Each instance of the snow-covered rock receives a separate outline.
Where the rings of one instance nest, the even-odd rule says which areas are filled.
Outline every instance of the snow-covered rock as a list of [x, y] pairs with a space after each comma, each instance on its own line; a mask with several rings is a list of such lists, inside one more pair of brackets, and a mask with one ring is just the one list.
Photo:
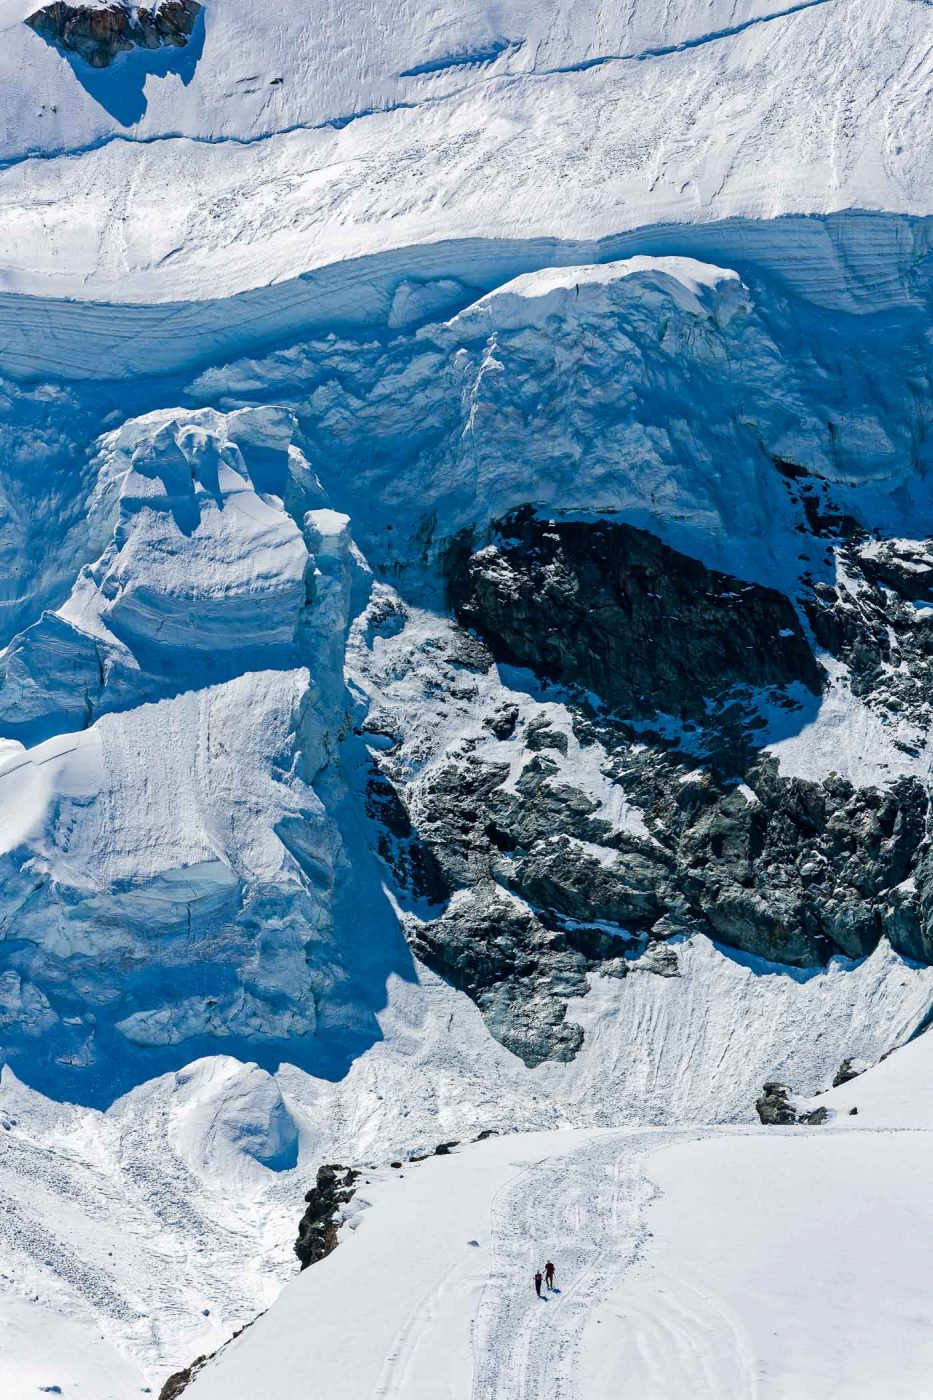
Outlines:
[[69, 4], [67, 0], [54, 0], [27, 16], [26, 23], [36, 33], [65, 52], [75, 54], [94, 68], [104, 68], [112, 64], [118, 55], [136, 48], [152, 51], [167, 47], [184, 48], [190, 38], [201, 7], [197, 0], [156, 0], [151, 9], [141, 6], [97, 0], [92, 3]]

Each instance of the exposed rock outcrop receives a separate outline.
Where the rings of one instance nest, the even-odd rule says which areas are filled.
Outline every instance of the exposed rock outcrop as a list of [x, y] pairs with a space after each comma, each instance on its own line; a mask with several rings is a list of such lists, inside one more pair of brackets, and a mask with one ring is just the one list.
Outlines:
[[790, 1125], [797, 1123], [797, 1112], [789, 1100], [790, 1087], [777, 1081], [769, 1081], [763, 1087], [763, 1094], [756, 1102], [755, 1106], [761, 1123], [765, 1125]]
[[[441, 554], [451, 604], [461, 624], [428, 641], [416, 632], [411, 682], [438, 700], [439, 744], [404, 718], [404, 707], [377, 706], [366, 723], [391, 738], [374, 756], [369, 810], [380, 819], [379, 846], [402, 890], [419, 902], [406, 927], [418, 957], [477, 1001], [492, 1032], [530, 1064], [574, 1055], [581, 1033], [567, 1018], [567, 1000], [586, 991], [590, 975], [679, 974], [675, 937], [700, 932], [729, 947], [776, 964], [817, 968], [837, 956], [864, 959], [884, 937], [905, 957], [933, 963], [933, 845], [928, 836], [930, 805], [925, 779], [907, 771], [875, 786], [823, 769], [818, 777], [787, 776], [764, 746], [766, 733], [808, 726], [822, 676], [793, 603], [785, 595], [717, 573], [640, 530], [616, 522], [542, 521], [527, 506], [491, 526], [486, 547], [460, 535]], [[787, 468], [785, 482], [801, 514], [801, 531], [822, 539], [839, 564], [837, 589], [803, 574], [799, 595], [817, 641], [846, 667], [856, 699], [898, 726], [884, 744], [904, 749], [902, 710], [921, 731], [933, 724], [933, 621], [909, 599], [922, 596], [933, 555], [923, 544], [875, 541], [833, 501], [828, 486]], [[539, 688], [500, 671], [501, 684], [491, 686], [493, 658], [533, 669], [545, 684]]]
[[[858, 786], [832, 773], [817, 781], [782, 775], [776, 759], [755, 746], [753, 693], [734, 687], [702, 721], [683, 722], [684, 736], [699, 754], [640, 723], [609, 718], [585, 697], [562, 689], [558, 706], [494, 687], [486, 710], [475, 702], [492, 673], [489, 652], [466, 645], [464, 632], [453, 627], [425, 648], [416, 683], [464, 716], [465, 727], [435, 749], [422, 731], [408, 732], [403, 710], [375, 706], [364, 727], [388, 738], [374, 755], [368, 808], [377, 821], [377, 843], [401, 890], [418, 904], [405, 923], [412, 948], [425, 963], [475, 1000], [494, 1035], [528, 1063], [574, 1056], [582, 1034], [567, 1016], [567, 1000], [585, 992], [593, 972], [624, 979], [631, 971], [677, 976], [679, 959], [666, 940], [695, 931], [769, 962], [812, 968], [839, 954], [856, 960], [870, 954], [884, 935], [904, 955], [928, 961], [927, 930], [933, 927], [933, 854], [927, 855], [928, 794], [921, 779], [902, 775], [885, 787]], [[701, 758], [717, 714], [716, 758]], [[781, 690], [769, 689], [767, 703], [780, 705]]]
[[154, 0], [151, 8], [124, 3], [106, 4], [72, 4], [56, 0], [31, 14], [25, 22], [46, 41], [66, 51], [74, 53], [95, 68], [108, 68], [119, 54], [134, 49], [155, 50], [165, 47], [183, 47], [187, 44], [202, 6], [198, 0]]
[[547, 927], [531, 910], [510, 898], [490, 880], [458, 895], [439, 919], [429, 923], [410, 922], [409, 939], [418, 956], [453, 985], [469, 994], [478, 1004], [494, 1036], [532, 1067], [547, 1058], [571, 1060], [583, 1041], [583, 1029], [565, 1019], [567, 999], [587, 991], [586, 971], [597, 964], [599, 957], [585, 952], [561, 927]]
[[843, 1060], [832, 1081], [832, 1087], [836, 1088], [858, 1077], [862, 1071], [854, 1068], [852, 1060], [849, 1057]]
[[[820, 782], [781, 777], [775, 760], [761, 757], [740, 787], [672, 756], [630, 741], [616, 731], [588, 723], [587, 734], [609, 751], [602, 770], [645, 815], [646, 832], [612, 831], [593, 800], [569, 783], [545, 752], [531, 753], [513, 787], [506, 786], [507, 767], [464, 748], [453, 751], [412, 788], [400, 785], [394, 799], [406, 810], [420, 846], [417, 870], [432, 869], [434, 888], [464, 889], [492, 881], [508, 887], [550, 923], [608, 923], [632, 933], [650, 932], [665, 917], [690, 918], [717, 940], [772, 961], [813, 967], [838, 952], [855, 959], [869, 954], [883, 933], [905, 955], [923, 958], [928, 903], [933, 907], [933, 859], [925, 856], [914, 870], [924, 837], [929, 799], [919, 780], [901, 777], [887, 789], [859, 788], [834, 775]], [[533, 943], [515, 936], [528, 919], [515, 911], [494, 925], [509, 928], [510, 966], [518, 945], [530, 950]], [[424, 936], [427, 961], [433, 940], [463, 927], [460, 914], [447, 917]], [[470, 967], [494, 973], [488, 961], [498, 938], [484, 937]], [[657, 936], [681, 929], [677, 923]], [[463, 949], [455, 960], [463, 968]]]
[[781, 593], [707, 569], [700, 561], [673, 550], [651, 534], [626, 524], [541, 520], [525, 507], [495, 525], [493, 542], [476, 552], [464, 547], [449, 554], [449, 593], [457, 618], [480, 634], [499, 660], [530, 667], [539, 674], [595, 692], [613, 709], [627, 715], [646, 715], [661, 710], [683, 718], [704, 713], [707, 701], [739, 682], [760, 687], [800, 681], [816, 693], [821, 687], [820, 672], [791, 601]]
[[168, 1377], [160, 1390], [158, 1400], [177, 1400], [185, 1391], [196, 1376], [203, 1368], [211, 1357], [207, 1355], [200, 1355], [188, 1366]]
[[[914, 728], [918, 738], [933, 724], [933, 615], [928, 605], [933, 595], [930, 584], [933, 556], [923, 541], [878, 541], [861, 538], [840, 550], [837, 583], [815, 582], [803, 603], [817, 643], [847, 666], [853, 692], [887, 722], [901, 721]], [[910, 740], [895, 741], [903, 748]]]
[[337, 1234], [338, 1224], [334, 1217], [339, 1208], [349, 1202], [354, 1193], [354, 1184], [359, 1175], [358, 1171], [338, 1165], [323, 1165], [318, 1169], [315, 1187], [306, 1193], [307, 1208], [299, 1224], [299, 1231], [294, 1250], [301, 1263], [302, 1270], [324, 1258], [338, 1245]]

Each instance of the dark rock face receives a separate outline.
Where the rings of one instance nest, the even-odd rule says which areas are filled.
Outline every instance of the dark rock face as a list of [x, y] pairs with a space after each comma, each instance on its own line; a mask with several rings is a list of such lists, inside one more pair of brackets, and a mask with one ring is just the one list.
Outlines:
[[[933, 571], [933, 556], [924, 545], [903, 541], [876, 542], [862, 538], [839, 552], [846, 578], [845, 588], [817, 582], [803, 604], [817, 642], [848, 667], [852, 691], [887, 721], [904, 720], [925, 732], [933, 723], [933, 618], [928, 607], [916, 607], [933, 599], [929, 581]], [[896, 745], [910, 752], [909, 744], [902, 739]]]
[[825, 1124], [828, 1120], [828, 1111], [825, 1107], [821, 1106], [806, 1113], [801, 1114], [797, 1121], [801, 1124], [811, 1126], [817, 1126]]
[[933, 602], [933, 553], [925, 542], [889, 540], [861, 547], [859, 554], [862, 571], [868, 580], [892, 589], [903, 599], [913, 602]]
[[495, 542], [475, 552], [451, 551], [448, 558], [450, 600], [461, 623], [478, 631], [498, 660], [529, 667], [543, 676], [595, 692], [616, 711], [633, 716], [663, 711], [683, 718], [704, 713], [707, 700], [738, 683], [764, 687], [800, 681], [816, 693], [821, 687], [820, 672], [790, 600], [778, 592], [715, 572], [643, 531], [624, 524], [542, 521], [527, 508], [496, 524]]
[[165, 47], [185, 47], [192, 33], [196, 19], [202, 7], [198, 0], [155, 0], [151, 8], [136, 7], [120, 3], [100, 7], [55, 1], [31, 14], [25, 22], [46, 41], [66, 51], [75, 53], [94, 68], [106, 68], [121, 53], [135, 48], [153, 50]]
[[[373, 813], [381, 813], [379, 845], [402, 890], [433, 906], [407, 922], [410, 942], [425, 963], [475, 999], [494, 1035], [529, 1064], [575, 1055], [583, 1033], [567, 1019], [567, 999], [584, 992], [593, 973], [622, 979], [636, 973], [678, 976], [677, 934], [702, 933], [733, 949], [781, 965], [819, 967], [836, 955], [860, 960], [885, 936], [902, 956], [933, 964], [933, 845], [927, 782], [901, 775], [882, 786], [857, 786], [833, 773], [817, 781], [785, 776], [761, 744], [765, 709], [808, 717], [796, 681], [817, 691], [820, 673], [789, 599], [713, 572], [642, 532], [620, 524], [544, 523], [525, 508], [497, 525], [486, 549], [462, 538], [442, 555], [451, 604], [472, 633], [453, 628], [420, 665], [426, 695], [445, 694], [441, 723], [456, 709], [459, 736], [437, 751], [379, 706], [369, 723], [393, 739], [374, 759]], [[827, 488], [799, 475], [786, 482], [802, 500], [808, 530], [826, 541], [840, 568], [838, 589], [804, 575], [801, 596], [815, 638], [846, 666], [854, 693], [889, 724], [893, 747], [905, 749], [913, 726], [921, 744], [933, 720], [933, 615], [923, 606], [933, 555], [924, 544], [873, 540], [833, 504]], [[544, 701], [483, 683], [495, 658], [529, 667], [564, 687]], [[456, 708], [469, 686], [490, 700]]]
[[[380, 753], [371, 811], [381, 817], [378, 840], [401, 888], [432, 900], [438, 915], [408, 920], [411, 948], [428, 966], [474, 999], [496, 1038], [532, 1066], [545, 1058], [572, 1059], [583, 1035], [566, 1016], [567, 1000], [585, 992], [592, 971], [619, 978], [638, 971], [677, 976], [677, 955], [664, 940], [695, 930], [749, 954], [782, 964], [817, 967], [838, 953], [855, 959], [870, 953], [884, 933], [904, 955], [923, 958], [933, 918], [933, 855], [923, 855], [929, 798], [921, 781], [902, 777], [885, 789], [857, 788], [834, 775], [819, 783], [780, 776], [776, 760], [760, 754], [741, 785], [668, 750], [646, 745], [622, 727], [577, 714], [573, 725], [580, 752], [565, 755], [566, 733], [549, 749], [535, 747], [553, 728], [509, 713], [505, 743], [519, 747], [523, 765], [513, 783], [494, 741], [460, 740], [413, 781], [393, 752]], [[644, 820], [644, 832], [613, 829], [592, 797], [573, 785], [575, 766], [594, 764]], [[498, 708], [478, 723], [488, 733], [501, 714]]]
[[[918, 779], [900, 778], [887, 789], [861, 788], [833, 776], [820, 783], [779, 776], [776, 760], [765, 758], [747, 773], [743, 791], [705, 771], [694, 774], [673, 756], [633, 746], [615, 736], [616, 751], [603, 769], [646, 814], [650, 838], [610, 831], [587, 796], [559, 780], [545, 753], [531, 754], [513, 793], [502, 787], [507, 769], [468, 752], [453, 753], [426, 777], [412, 798], [412, 818], [432, 862], [453, 890], [492, 880], [510, 888], [550, 922], [608, 923], [632, 933], [649, 933], [664, 917], [687, 918], [719, 941], [770, 961], [813, 967], [839, 952], [855, 959], [870, 953], [884, 932], [904, 955], [923, 958], [927, 927], [933, 927], [933, 855], [923, 858], [913, 886], [909, 883], [924, 837], [929, 798]], [[518, 936], [524, 920], [507, 917], [510, 966], [519, 945], [529, 949], [528, 973], [537, 961], [534, 939]], [[504, 969], [484, 962], [490, 948], [502, 945], [488, 932], [480, 943], [487, 953], [466, 963], [481, 980]], [[432, 929], [446, 938], [460, 920], [446, 919]]]
[[414, 951], [426, 964], [477, 1002], [494, 1036], [532, 1067], [547, 1058], [572, 1060], [583, 1040], [582, 1028], [565, 1020], [567, 998], [586, 992], [586, 970], [597, 963], [558, 928], [548, 928], [532, 911], [513, 901], [490, 881], [456, 897], [439, 920], [410, 927], [408, 935]]
[[158, 1400], [177, 1400], [189, 1386], [192, 1381], [210, 1358], [206, 1355], [201, 1355], [188, 1366], [168, 1377], [160, 1390]]
[[338, 1208], [352, 1198], [359, 1172], [337, 1165], [325, 1165], [318, 1169], [315, 1187], [306, 1193], [307, 1208], [299, 1225], [299, 1233], [294, 1248], [303, 1269], [325, 1257], [337, 1246], [337, 1226], [333, 1218]]
[[779, 777], [775, 761], [766, 759], [746, 779], [756, 801], [749, 802], [738, 793], [724, 794], [687, 826], [680, 841], [684, 893], [721, 940], [744, 951], [791, 964], [811, 965], [839, 952], [856, 959], [872, 951], [883, 931], [889, 933], [895, 946], [902, 944], [887, 912], [892, 888], [905, 880], [913, 866], [924, 832], [928, 806], [927, 794], [919, 781], [902, 777], [888, 789], [855, 789], [847, 781], [830, 777], [820, 784]]

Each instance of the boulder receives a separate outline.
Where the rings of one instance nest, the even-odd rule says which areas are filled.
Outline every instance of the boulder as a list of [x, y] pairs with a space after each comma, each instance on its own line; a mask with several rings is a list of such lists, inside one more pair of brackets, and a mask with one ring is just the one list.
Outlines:
[[154, 0], [151, 8], [121, 3], [105, 5], [71, 4], [56, 0], [27, 17], [25, 23], [49, 43], [67, 52], [76, 54], [94, 68], [105, 68], [111, 65], [119, 54], [134, 49], [155, 50], [165, 47], [184, 47], [188, 42], [201, 7], [199, 0]]
[[761, 1123], [765, 1125], [790, 1125], [797, 1123], [797, 1114], [788, 1097], [790, 1091], [788, 1086], [776, 1081], [768, 1081], [763, 1087], [763, 1094], [756, 1102], [755, 1106]]

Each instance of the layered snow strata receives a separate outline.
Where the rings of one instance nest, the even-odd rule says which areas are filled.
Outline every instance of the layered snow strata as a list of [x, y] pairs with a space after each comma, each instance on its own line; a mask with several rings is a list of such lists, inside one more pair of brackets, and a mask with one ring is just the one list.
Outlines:
[[[312, 270], [395, 250], [459, 242], [464, 265], [477, 255], [470, 242], [599, 241], [637, 228], [861, 209], [925, 216], [930, 210], [929, 112], [918, 77], [929, 58], [926, 6], [900, 0], [844, 0], [796, 5], [709, 4], [699, 24], [695, 7], [652, 0], [631, 16], [603, 0], [586, 5], [585, 21], [570, 4], [437, 11], [408, 0], [388, 34], [359, 1], [311, 28], [294, 0], [271, 17], [238, 0], [208, 14], [203, 59], [188, 72], [142, 74], [136, 103], [119, 102], [107, 87], [84, 91], [66, 61], [16, 21], [21, 0], [5, 0], [14, 21], [0, 76], [19, 94], [27, 74], [31, 100], [5, 101], [6, 152], [15, 162], [0, 177], [7, 289], [37, 296], [152, 305], [223, 297], [296, 279]], [[511, 42], [490, 65], [441, 64], [434, 72], [417, 71], [441, 58], [482, 51], [503, 37]], [[464, 272], [448, 259], [445, 276]]]
[[[773, 282], [682, 257], [635, 258], [609, 264], [553, 269], [508, 283], [444, 321], [383, 340], [347, 334], [309, 340], [265, 356], [246, 358], [203, 372], [191, 391], [229, 409], [274, 392], [293, 407], [330, 497], [353, 516], [355, 536], [373, 567], [389, 577], [421, 560], [463, 529], [481, 535], [492, 520], [527, 502], [548, 513], [622, 517], [719, 571], [789, 591], [801, 573], [832, 579], [825, 540], [815, 538], [804, 507], [776, 462], [830, 484], [838, 510], [849, 510], [867, 526], [907, 534], [931, 514], [925, 465], [929, 451], [929, 401], [914, 386], [930, 383], [925, 316], [916, 305], [858, 318], [776, 290]], [[896, 322], [901, 353], [892, 363], [886, 345]], [[917, 291], [928, 292], [928, 278], [917, 264]]]

